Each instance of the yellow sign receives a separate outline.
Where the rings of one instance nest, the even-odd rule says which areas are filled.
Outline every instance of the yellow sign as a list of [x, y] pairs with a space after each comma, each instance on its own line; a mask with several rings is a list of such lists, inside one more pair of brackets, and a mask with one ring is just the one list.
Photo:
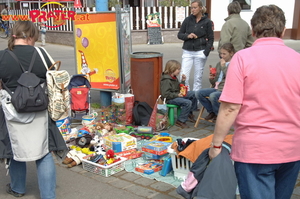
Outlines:
[[84, 17], [88, 17], [88, 20], [78, 20], [74, 21], [75, 27], [74, 31], [76, 51], [77, 66], [77, 70], [79, 74], [86, 74], [89, 78], [92, 88], [99, 89], [117, 90], [120, 89], [120, 77], [119, 64], [118, 43], [116, 17], [116, 13], [96, 13], [87, 15], [85, 14], [77, 14], [76, 18]]

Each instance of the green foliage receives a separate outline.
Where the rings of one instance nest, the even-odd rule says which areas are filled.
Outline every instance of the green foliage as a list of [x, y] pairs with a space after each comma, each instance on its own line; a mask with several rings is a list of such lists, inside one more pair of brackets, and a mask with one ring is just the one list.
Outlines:
[[122, 2], [121, 2], [118, 0], [108, 0], [108, 6], [109, 8], [114, 7], [116, 7], [116, 5], [120, 5], [118, 6], [122, 7]]
[[190, 2], [189, 0], [163, 0], [159, 2], [159, 5], [163, 7], [176, 6], [182, 6], [186, 7], [184, 6], [189, 6]]
[[100, 109], [101, 107], [100, 103], [91, 103], [91, 107], [95, 109]]

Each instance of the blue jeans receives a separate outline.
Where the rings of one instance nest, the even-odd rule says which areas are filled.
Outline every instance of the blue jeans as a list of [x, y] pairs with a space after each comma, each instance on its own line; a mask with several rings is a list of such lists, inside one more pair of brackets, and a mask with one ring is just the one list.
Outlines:
[[168, 101], [168, 104], [172, 104], [177, 105], [181, 107], [181, 112], [177, 120], [184, 123], [187, 121], [188, 117], [188, 115], [193, 113], [197, 108], [197, 100], [195, 96], [195, 92], [193, 91], [188, 91], [186, 96], [184, 97], [179, 97], [172, 99]]
[[237, 177], [238, 183], [241, 199], [287, 199], [291, 198], [298, 175], [300, 166], [300, 160], [295, 162], [286, 163], [278, 164], [252, 164], [237, 162], [234, 164]]
[[[209, 113], [214, 112], [217, 116], [218, 114], [219, 107], [220, 105], [219, 100], [221, 93], [221, 92], [214, 88], [203, 88], [205, 89], [201, 89], [195, 92], [195, 96], [204, 107], [207, 111]], [[208, 97], [210, 98], [205, 98]]]
[[194, 76], [193, 91], [196, 91], [202, 88], [202, 79], [204, 67], [207, 60], [207, 57], [203, 54], [204, 50], [197, 51], [193, 51], [183, 50], [182, 61], [181, 74], [185, 74], [186, 76], [185, 84], [188, 86], [190, 91], [190, 84], [189, 82], [191, 70], [194, 64]]
[[[37, 172], [40, 195], [42, 199], [55, 199], [56, 197], [56, 170], [53, 158], [51, 153], [48, 153], [47, 155], [42, 158], [38, 160], [36, 160]], [[11, 181], [10, 185], [13, 191], [17, 192], [18, 193], [24, 194], [26, 190], [25, 185], [26, 187], [26, 162], [21, 162], [11, 159], [9, 170]]]

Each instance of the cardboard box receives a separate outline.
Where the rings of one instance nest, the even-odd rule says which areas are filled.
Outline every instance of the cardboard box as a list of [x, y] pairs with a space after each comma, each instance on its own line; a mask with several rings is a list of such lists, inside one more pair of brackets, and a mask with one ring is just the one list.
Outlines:
[[171, 143], [164, 142], [158, 141], [152, 141], [142, 146], [142, 151], [158, 155], [162, 155], [167, 153], [167, 149], [168, 147]]
[[111, 135], [106, 137], [104, 137], [104, 143], [108, 148], [113, 149], [115, 153], [116, 153], [132, 149], [137, 148], [137, 140], [136, 138], [124, 133], [120, 133], [120, 134]]

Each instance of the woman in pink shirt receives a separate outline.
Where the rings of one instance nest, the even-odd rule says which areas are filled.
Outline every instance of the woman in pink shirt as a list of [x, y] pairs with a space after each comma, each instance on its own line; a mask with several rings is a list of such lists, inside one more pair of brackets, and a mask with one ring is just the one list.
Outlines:
[[300, 168], [300, 155], [299, 151], [300, 135], [300, 66], [300, 54], [285, 45], [282, 39], [285, 31], [285, 17], [282, 9], [274, 5], [258, 7], [251, 20], [252, 32], [257, 39], [251, 47], [237, 52], [232, 58], [227, 74], [226, 82], [220, 98], [221, 104], [216, 124], [211, 148], [209, 154], [212, 159], [222, 151], [221, 145], [231, 126], [234, 125], [235, 132], [233, 138], [231, 158], [235, 161], [235, 167], [241, 198], [258, 199], [287, 199], [291, 197]]

